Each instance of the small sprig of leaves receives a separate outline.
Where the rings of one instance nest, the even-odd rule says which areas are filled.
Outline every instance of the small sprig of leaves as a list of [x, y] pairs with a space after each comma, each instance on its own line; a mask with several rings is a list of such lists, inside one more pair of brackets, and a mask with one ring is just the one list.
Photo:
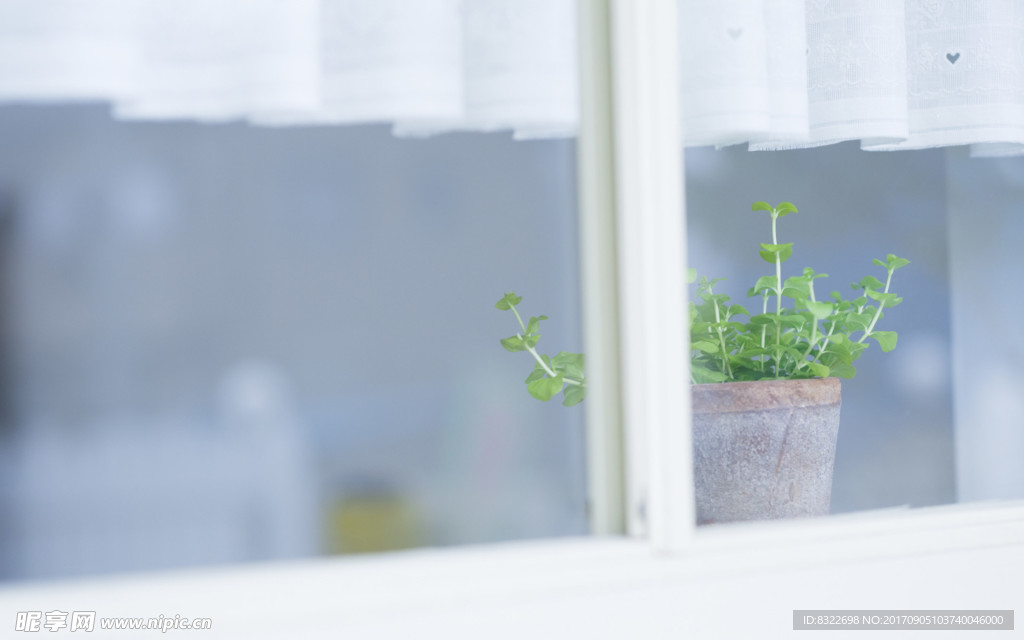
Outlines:
[[563, 405], [572, 406], [581, 402], [586, 396], [586, 385], [584, 373], [584, 355], [562, 351], [552, 358], [538, 353], [535, 348], [540, 338], [539, 327], [541, 321], [547, 320], [547, 316], [531, 317], [525, 325], [516, 307], [523, 299], [512, 292], [507, 292], [495, 305], [498, 310], [511, 310], [517, 320], [520, 330], [513, 336], [501, 340], [502, 347], [511, 352], [526, 351], [536, 360], [534, 368], [526, 380], [528, 392], [537, 399], [546, 401], [563, 391]]
[[[694, 271], [690, 270], [690, 283], [697, 282], [697, 301], [690, 302], [691, 376], [694, 383], [787, 378], [835, 377], [850, 378], [857, 372], [853, 364], [868, 346], [867, 339], [875, 340], [885, 353], [894, 349], [897, 341], [896, 332], [875, 330], [878, 321], [884, 317], [882, 309], [896, 307], [902, 300], [891, 288], [893, 273], [910, 262], [891, 253], [885, 260], [875, 259], [873, 263], [885, 269], [887, 274], [884, 284], [874, 276], [867, 276], [851, 286], [860, 295], [852, 300], [844, 300], [839, 292], [834, 292], [825, 300], [818, 300], [815, 294], [814, 281], [828, 276], [805, 267], [800, 275], [782, 279], [782, 264], [791, 257], [793, 243], [778, 243], [777, 220], [798, 210], [792, 203], [784, 202], [774, 207], [763, 201], [754, 203], [751, 210], [769, 212], [772, 225], [772, 243], [761, 243], [760, 257], [775, 266], [774, 274], [761, 277], [747, 293], [748, 297], [762, 296], [761, 313], [752, 314], [740, 304], [729, 304], [729, 296], [715, 292], [714, 288], [721, 280], [697, 279]], [[783, 297], [791, 300], [792, 308], [783, 308]]]

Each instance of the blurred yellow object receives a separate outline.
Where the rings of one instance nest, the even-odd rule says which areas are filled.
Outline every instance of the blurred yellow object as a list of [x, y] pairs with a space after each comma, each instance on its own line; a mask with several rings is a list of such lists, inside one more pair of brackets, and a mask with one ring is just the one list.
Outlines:
[[424, 539], [420, 532], [412, 505], [406, 500], [397, 495], [373, 495], [349, 496], [336, 502], [329, 510], [328, 548], [331, 553], [340, 554], [365, 553], [404, 549], [424, 545]]

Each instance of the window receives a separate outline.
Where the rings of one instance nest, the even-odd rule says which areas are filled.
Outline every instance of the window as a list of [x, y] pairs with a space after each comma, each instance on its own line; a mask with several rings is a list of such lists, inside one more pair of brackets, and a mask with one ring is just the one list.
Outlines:
[[536, 402], [522, 383], [532, 366], [529, 356], [502, 351], [498, 340], [515, 332], [515, 321], [493, 305], [510, 288], [524, 295], [523, 314], [548, 315], [540, 347], [546, 352], [581, 351], [573, 142], [562, 140], [518, 142], [506, 134], [455, 134], [427, 140], [396, 139], [387, 127], [258, 128], [240, 124], [128, 123], [113, 121], [103, 106], [7, 106], [0, 109], [0, 189], [6, 203], [3, 218], [5, 418], [0, 576], [8, 581], [342, 553], [584, 534], [587, 530], [583, 409]]
[[[899, 243], [920, 256], [920, 272], [906, 283], [919, 294], [921, 307], [908, 306], [903, 354], [896, 360], [894, 379], [869, 376], [856, 384], [900, 392], [895, 403], [880, 411], [873, 399], [852, 410], [858, 428], [837, 463], [837, 511], [899, 506], [944, 504], [957, 500], [954, 475], [976, 475], [980, 466], [954, 468], [957, 443], [995, 443], [992, 434], [1009, 430], [1007, 419], [975, 436], [969, 424], [952, 425], [952, 407], [963, 387], [955, 363], [967, 347], [957, 342], [947, 302], [973, 293], [959, 281], [965, 258], [955, 258], [965, 236], [954, 225], [946, 235], [946, 192], [950, 188], [949, 208], [963, 210], [966, 150], [877, 155], [842, 147], [764, 155], [736, 150], [692, 150], [687, 156], [687, 197], [691, 231], [710, 242], [701, 247], [691, 244], [692, 258], [744, 280], [714, 235], [715, 224], [756, 248], [755, 228], [746, 223], [738, 233], [727, 217], [746, 213], [752, 201], [768, 198], [797, 200], [794, 192], [808, 198], [808, 216], [825, 206], [846, 216], [830, 230], [822, 226], [817, 233], [870, 234], [871, 222], [887, 227], [882, 239]], [[723, 531], [706, 532], [694, 539], [690, 506], [674, 497], [693, 490], [687, 478], [674, 472], [689, 467], [688, 450], [675, 440], [674, 426], [684, 421], [661, 368], [677, 351], [664, 317], [683, 325], [674, 304], [663, 306], [679, 289], [656, 267], [684, 260], [671, 243], [677, 232], [670, 219], [657, 211], [671, 208], [673, 184], [664, 167], [671, 164], [670, 141], [679, 139], [671, 117], [674, 97], [661, 78], [675, 77], [667, 50], [653, 53], [660, 25], [643, 22], [654, 9], [638, 9], [635, 14], [619, 7], [624, 16], [615, 24], [621, 66], [634, 72], [619, 88], [616, 106], [620, 113], [618, 160], [623, 222], [621, 242], [625, 244], [624, 289], [623, 315], [627, 318], [626, 339], [633, 333], [633, 351], [650, 348], [634, 362], [634, 371], [625, 365], [627, 420], [631, 449], [631, 516], [636, 530], [648, 528], [656, 547], [684, 549], [717, 545]], [[728, 539], [755, 541], [772, 528], [743, 527]], [[836, 253], [807, 235], [803, 245], [811, 255]], [[894, 187], [867, 194], [858, 184], [859, 179]], [[1016, 184], [1006, 169], [995, 165], [1004, 182]], [[1007, 484], [1008, 476], [988, 473], [991, 481]], [[821, 193], [831, 187], [836, 194], [826, 203]], [[651, 57], [634, 66], [646, 46]], [[878, 434], [888, 420], [884, 446]], [[899, 323], [900, 307], [888, 315]], [[860, 223], [849, 226], [856, 211]], [[833, 171], [825, 181], [820, 172]], [[808, 533], [818, 525], [806, 523]], [[847, 276], [833, 285], [844, 286]], [[708, 203], [714, 189], [714, 206]]]
[[1024, 473], [1017, 461], [1024, 446], [1024, 416], [1021, 411], [1016, 360], [1022, 347], [1011, 323], [1022, 305], [1012, 292], [1023, 263], [1013, 241], [1019, 237], [1017, 211], [1024, 163], [1020, 157], [979, 161], [955, 149], [947, 155], [947, 204], [949, 224], [952, 306], [951, 322], [954, 333], [952, 353], [956, 442], [957, 494], [961, 501], [1024, 498]]
[[[291, 634], [404, 637], [427, 628], [454, 637], [479, 637], [481, 630], [508, 638], [567, 630], [597, 637], [644, 637], [788, 635], [794, 600], [822, 607], [867, 602], [886, 608], [898, 601], [920, 607], [986, 606], [1011, 607], [1020, 594], [1008, 588], [1022, 568], [1019, 551], [1024, 534], [1024, 508], [1019, 504], [858, 514], [796, 522], [758, 523], [693, 532], [688, 435], [683, 346], [673, 341], [684, 321], [679, 275], [687, 262], [678, 215], [683, 193], [670, 53], [673, 37], [672, 3], [586, 3], [583, 22], [596, 52], [612, 53], [609, 28], [615, 32], [614, 66], [621, 81], [612, 94], [591, 65], [583, 105], [585, 115], [581, 160], [584, 239], [589, 225], [609, 222], [591, 219], [598, 193], [620, 197], [621, 247], [618, 286], [606, 288], [624, 293], [611, 308], [621, 310], [627, 353], [622, 367], [631, 530], [648, 532], [655, 549], [676, 554], [651, 554], [646, 539], [595, 539], [392, 556], [364, 562], [280, 565], [224, 574], [203, 574], [174, 581], [126, 582], [106, 586], [89, 601], [112, 607], [130, 593], [129, 602], [162, 600], [191, 608], [215, 596], [230, 631], [242, 638]], [[0, 594], [4, 605], [14, 611], [45, 595], [81, 598], [85, 588]], [[252, 604], [266, 601], [267, 592], [282, 596], [272, 611]], [[584, 258], [584, 288], [594, 265]], [[606, 127], [614, 96], [615, 129]], [[610, 4], [615, 20], [603, 21]], [[584, 241], [584, 255], [598, 243]]]

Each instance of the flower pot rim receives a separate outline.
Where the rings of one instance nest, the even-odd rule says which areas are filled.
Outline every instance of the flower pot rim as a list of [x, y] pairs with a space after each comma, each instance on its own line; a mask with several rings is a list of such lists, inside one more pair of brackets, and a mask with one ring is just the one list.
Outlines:
[[786, 409], [837, 404], [841, 404], [841, 379], [833, 377], [825, 378], [763, 380], [698, 384], [691, 385], [692, 409], [695, 414], [736, 412], [769, 409]]

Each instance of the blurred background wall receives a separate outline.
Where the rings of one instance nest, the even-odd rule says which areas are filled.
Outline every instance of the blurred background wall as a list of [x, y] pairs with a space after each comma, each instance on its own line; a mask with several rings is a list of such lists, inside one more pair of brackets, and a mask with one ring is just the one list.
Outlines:
[[1016, 328], [1024, 311], [1017, 288], [1024, 278], [1021, 242], [1024, 238], [1024, 164], [1019, 157], [976, 161], [961, 149], [948, 153], [948, 192], [951, 271], [953, 275], [952, 317], [954, 334], [953, 367], [956, 395], [955, 412], [957, 431], [957, 484], [959, 501], [1024, 498], [1024, 464], [1020, 464], [1024, 442], [1024, 334]]
[[426, 140], [396, 140], [387, 127], [277, 129], [232, 125], [114, 123], [104, 107], [0, 107], [0, 420], [0, 578], [21, 579], [383, 549], [578, 534], [586, 532], [582, 410], [530, 399], [522, 381], [533, 367], [529, 355], [505, 353], [498, 340], [515, 332], [514, 318], [492, 305], [508, 289], [523, 295], [523, 313], [546, 316], [541, 348], [580, 351], [574, 149], [571, 141], [513, 142], [507, 134], [452, 135]]

